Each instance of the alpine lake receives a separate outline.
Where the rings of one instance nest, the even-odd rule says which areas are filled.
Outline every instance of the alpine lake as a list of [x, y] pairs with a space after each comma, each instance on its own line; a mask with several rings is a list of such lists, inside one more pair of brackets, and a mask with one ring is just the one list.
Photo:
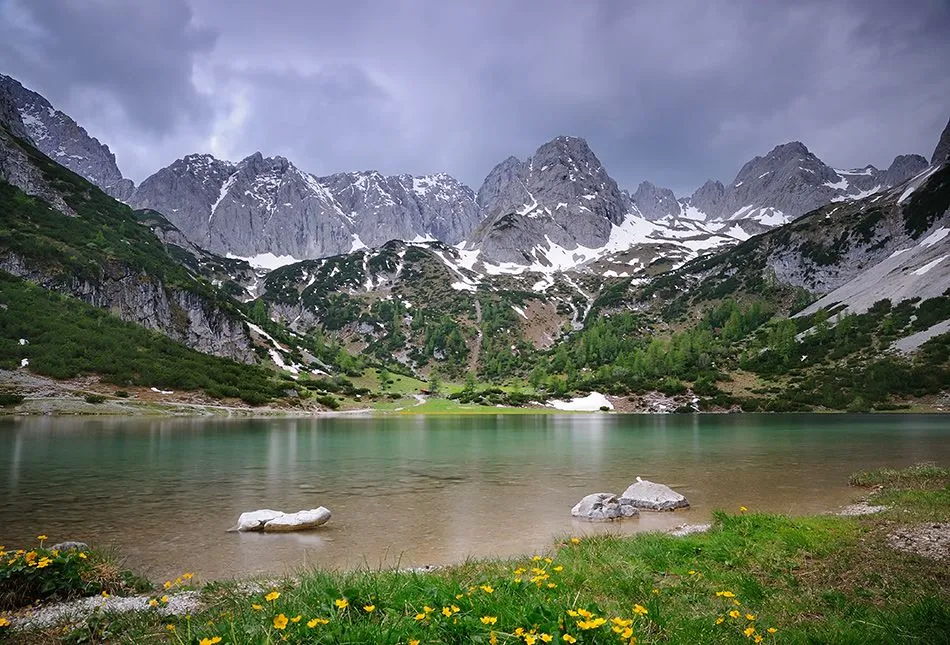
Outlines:
[[[8, 418], [0, 420], [0, 543], [9, 548], [29, 547], [42, 532], [53, 542], [70, 539], [116, 549], [154, 581], [193, 571], [204, 580], [287, 573], [306, 567], [357, 568], [404, 567], [450, 564], [473, 558], [536, 553], [569, 536], [604, 532], [629, 534], [709, 521], [716, 508], [736, 513], [739, 507], [794, 515], [833, 512], [864, 493], [847, 485], [850, 473], [886, 466], [901, 467], [920, 462], [950, 463], [950, 416], [899, 414], [857, 415], [661, 415], [571, 414], [551, 415], [336, 417], [226, 420], [199, 418]], [[620, 493], [638, 477], [667, 484], [688, 497], [690, 509], [665, 513], [643, 512], [639, 518], [610, 523], [588, 523], [571, 518], [570, 508], [585, 495], [597, 492]], [[323, 505], [332, 510], [332, 520], [314, 531], [276, 534], [226, 532], [243, 512], [267, 508], [291, 512]]]

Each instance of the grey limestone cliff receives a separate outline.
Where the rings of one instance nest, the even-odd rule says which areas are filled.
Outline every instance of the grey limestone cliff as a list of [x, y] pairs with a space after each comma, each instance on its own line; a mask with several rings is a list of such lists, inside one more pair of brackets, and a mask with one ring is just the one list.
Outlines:
[[483, 259], [495, 262], [546, 263], [545, 251], [556, 245], [570, 251], [579, 247], [600, 248], [608, 241], [612, 226], [621, 223], [632, 206], [628, 197], [622, 193], [584, 139], [561, 136], [539, 147], [535, 154], [522, 162], [511, 156], [493, 169], [478, 192], [477, 201], [485, 217], [473, 236], [473, 245], [481, 250]]
[[464, 238], [477, 223], [478, 215], [472, 191], [449, 175], [387, 177], [375, 172], [341, 173], [321, 178], [302, 171], [282, 157], [266, 158], [258, 152], [235, 164], [205, 155], [190, 155], [155, 173], [138, 187], [129, 201], [135, 208], [149, 208], [162, 213], [193, 242], [215, 252], [246, 258], [268, 253], [300, 259], [314, 259], [348, 252], [364, 246], [379, 246], [392, 239], [436, 239], [454, 244]]
[[109, 148], [90, 135], [69, 116], [54, 108], [44, 97], [24, 87], [16, 79], [0, 74], [0, 96], [6, 96], [0, 102], [7, 101], [15, 107], [30, 141], [41, 151], [49, 157], [95, 184], [117, 199], [124, 200], [130, 196], [134, 187], [133, 183], [123, 177]]
[[943, 131], [938, 142], [931, 159], [931, 164], [934, 165], [950, 163], [950, 121], [949, 119], [947, 125]]

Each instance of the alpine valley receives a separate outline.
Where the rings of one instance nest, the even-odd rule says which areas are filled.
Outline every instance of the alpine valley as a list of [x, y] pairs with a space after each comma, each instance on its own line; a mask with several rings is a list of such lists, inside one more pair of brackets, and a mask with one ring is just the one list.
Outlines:
[[257, 153], [236, 162], [193, 153], [158, 170], [137, 186], [122, 175], [110, 150], [42, 97], [8, 76], [0, 76], [0, 401], [21, 414], [49, 411], [50, 388], [64, 387], [94, 410], [152, 398], [191, 405], [261, 406], [291, 410], [407, 408], [426, 396], [450, 411], [499, 406], [539, 407], [575, 396], [621, 411], [833, 410], [947, 409], [950, 393], [950, 122], [929, 159], [916, 154], [899, 155], [887, 168], [832, 169], [799, 142], [784, 143], [748, 161], [728, 184], [710, 179], [687, 197], [645, 181], [631, 191], [619, 186], [582, 138], [558, 135], [525, 159], [510, 157], [495, 166], [476, 191], [447, 174], [385, 176], [373, 170], [314, 176], [287, 159]]

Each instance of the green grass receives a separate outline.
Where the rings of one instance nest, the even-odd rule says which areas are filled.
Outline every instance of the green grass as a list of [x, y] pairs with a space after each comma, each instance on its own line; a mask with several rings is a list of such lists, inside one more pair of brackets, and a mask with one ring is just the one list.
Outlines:
[[[57, 294], [0, 271], [0, 330], [0, 368], [17, 369], [24, 358], [29, 359], [29, 369], [39, 374], [62, 379], [93, 373], [118, 386], [137, 385], [188, 390], [202, 389], [208, 396], [240, 398], [251, 404], [262, 404], [280, 396], [284, 386], [271, 370], [197, 352], [157, 332], [123, 321], [107, 312], [70, 297]], [[19, 338], [29, 339], [29, 345], [19, 345]]]
[[[304, 642], [309, 643], [492, 643], [543, 643], [542, 633], [563, 644], [566, 633], [581, 643], [647, 643], [750, 643], [759, 634], [765, 643], [950, 643], [950, 565], [891, 550], [883, 542], [895, 523], [892, 516], [843, 517], [825, 516], [795, 518], [751, 512], [734, 515], [717, 512], [711, 532], [679, 539], [658, 533], [559, 540], [548, 552], [506, 561], [473, 561], [431, 573], [364, 570], [346, 572], [303, 570], [296, 578], [271, 582], [250, 594], [237, 582], [212, 583], [201, 589], [205, 608], [188, 617], [163, 618], [157, 611], [101, 616], [67, 634], [67, 642], [150, 643], [195, 643], [218, 636], [228, 643]], [[915, 522], [932, 515], [946, 521], [950, 513], [947, 489], [935, 479], [904, 476], [897, 478], [910, 485], [881, 492], [901, 494], [903, 522]], [[18, 634], [27, 642], [41, 642], [45, 634]], [[531, 518], [524, 518], [525, 530], [531, 530]]]
[[850, 477], [849, 482], [852, 486], [862, 486], [915, 487], [920, 488], [924, 486], [950, 482], [950, 468], [941, 467], [931, 463], [922, 463], [903, 469], [882, 468], [877, 470], [857, 472]]
[[488, 415], [507, 414], [522, 415], [559, 413], [561, 412], [550, 408], [530, 407], [498, 407], [473, 404], [461, 404], [453, 400], [442, 398], [428, 398], [424, 404], [416, 405], [414, 401], [405, 405], [398, 413], [405, 415], [423, 414], [428, 415]]

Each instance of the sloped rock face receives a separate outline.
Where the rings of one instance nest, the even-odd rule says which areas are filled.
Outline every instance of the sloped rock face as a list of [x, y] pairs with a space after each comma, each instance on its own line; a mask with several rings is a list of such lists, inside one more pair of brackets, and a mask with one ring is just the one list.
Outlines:
[[55, 209], [68, 216], [75, 215], [74, 211], [68, 206], [60, 193], [50, 185], [42, 173], [32, 162], [27, 155], [13, 140], [6, 130], [0, 127], [0, 178], [21, 190], [28, 195], [42, 199]]
[[931, 159], [931, 164], [934, 165], [950, 163], [950, 121], [949, 119], [947, 125], [942, 133]]
[[611, 493], [597, 493], [586, 496], [571, 509], [572, 516], [589, 521], [605, 521], [635, 517], [639, 515], [639, 509], [629, 502]]
[[119, 200], [127, 200], [135, 185], [129, 180], [123, 178], [110, 149], [90, 135], [69, 116], [56, 109], [42, 96], [25, 88], [17, 80], [0, 74], [0, 95], [6, 95], [7, 99], [18, 111], [29, 139], [38, 149], [58, 163], [79, 174]]
[[477, 202], [486, 217], [473, 235], [473, 246], [481, 249], [484, 258], [496, 262], [534, 263], [538, 261], [531, 251], [538, 246], [549, 248], [554, 244], [569, 250], [579, 247], [596, 248], [606, 245], [613, 225], [619, 225], [632, 207], [628, 197], [622, 193], [584, 140], [576, 137], [559, 137], [539, 147], [533, 156], [523, 162], [511, 157], [494, 168], [478, 191]]
[[181, 290], [168, 288], [158, 279], [145, 274], [133, 273], [119, 266], [104, 267], [100, 279], [94, 281], [82, 280], [68, 276], [52, 275], [30, 264], [14, 254], [8, 254], [0, 258], [0, 269], [46, 288], [78, 298], [94, 306], [106, 309], [121, 319], [158, 331], [198, 351], [229, 358], [249, 364], [255, 362], [250, 339], [242, 323], [196, 294]]
[[375, 172], [342, 173], [320, 178], [304, 172], [282, 157], [266, 158], [257, 152], [236, 164], [204, 155], [190, 155], [155, 173], [141, 184], [129, 201], [135, 208], [150, 208], [163, 214], [194, 243], [218, 253], [247, 257], [268, 253], [300, 259], [313, 259], [346, 253], [365, 246], [380, 246], [392, 239], [435, 239], [452, 244], [459, 242], [473, 229], [480, 217], [472, 190], [446, 174], [415, 177], [404, 175], [387, 177]]
[[645, 181], [640, 184], [637, 190], [630, 198], [645, 219], [652, 221], [668, 216], [678, 217], [682, 211], [681, 205], [671, 189], [658, 187], [650, 182]]

